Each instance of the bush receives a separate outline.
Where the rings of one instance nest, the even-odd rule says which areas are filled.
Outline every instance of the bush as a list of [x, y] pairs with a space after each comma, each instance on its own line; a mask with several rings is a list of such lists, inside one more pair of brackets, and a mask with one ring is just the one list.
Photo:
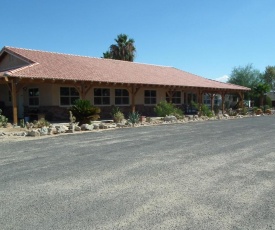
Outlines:
[[120, 111], [116, 112], [113, 116], [114, 122], [119, 123], [121, 123], [122, 122], [124, 118], [124, 114]]
[[255, 111], [256, 115], [261, 115], [263, 113], [262, 109], [259, 108]]
[[213, 107], [215, 115], [218, 115], [220, 110], [220, 107], [218, 105], [214, 105], [214, 109]]
[[116, 107], [113, 107], [111, 114], [113, 118], [115, 123], [121, 123], [124, 118], [124, 114], [120, 111], [120, 108], [115, 106]]
[[136, 124], [138, 124], [140, 120], [140, 116], [138, 112], [133, 112], [129, 114], [128, 118], [128, 122], [132, 124], [134, 126]]
[[209, 107], [207, 105], [203, 104], [200, 106], [199, 105], [199, 104], [192, 101], [191, 103], [193, 107], [194, 107], [199, 111], [201, 116], [213, 117], [213, 114]]
[[92, 121], [97, 120], [101, 117], [99, 116], [100, 110], [100, 108], [93, 106], [89, 100], [84, 100], [78, 99], [80, 100], [76, 100], [74, 105], [70, 108], [70, 110], [75, 117], [76, 119], [76, 121], [78, 121], [80, 125], [88, 123], [88, 124]]
[[164, 101], [159, 102], [155, 107], [154, 110], [157, 115], [157, 116], [161, 117], [170, 116], [168, 115], [173, 115], [178, 118], [181, 118], [183, 115], [183, 111], [175, 106], [175, 105], [164, 100]]
[[0, 108], [0, 123], [0, 127], [6, 127], [8, 122], [8, 118], [7, 118], [3, 115], [1, 115], [2, 114], [2, 110]]
[[269, 105], [265, 105], [262, 107], [260, 108], [262, 109], [265, 114], [266, 112], [266, 110], [270, 109], [270, 106]]
[[265, 104], [269, 106], [270, 109], [272, 106], [272, 101], [270, 97], [268, 96], [266, 96], [265, 99]]
[[272, 113], [271, 109], [267, 109], [265, 113], [271, 115]]

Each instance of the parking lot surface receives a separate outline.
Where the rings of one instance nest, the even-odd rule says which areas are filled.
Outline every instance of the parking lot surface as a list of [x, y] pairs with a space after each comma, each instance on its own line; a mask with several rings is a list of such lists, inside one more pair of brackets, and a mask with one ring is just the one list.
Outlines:
[[231, 120], [214, 121], [112, 130], [104, 132], [95, 132], [16, 142], [0, 142], [0, 229], [132, 229], [271, 229], [275, 229], [275, 116], [268, 116]]

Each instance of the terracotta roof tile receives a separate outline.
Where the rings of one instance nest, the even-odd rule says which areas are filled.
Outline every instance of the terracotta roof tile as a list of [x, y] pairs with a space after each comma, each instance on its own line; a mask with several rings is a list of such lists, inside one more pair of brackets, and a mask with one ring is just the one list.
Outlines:
[[171, 67], [159, 66], [154, 65], [108, 59], [97, 58], [49, 52], [9, 47], [4, 47], [1, 53], [6, 52], [16, 55], [31, 63], [28, 65], [21, 68], [6, 72], [9, 76], [13, 76], [25, 78], [36, 78], [51, 79], [74, 80], [104, 82], [140, 84], [161, 85], [182, 86], [223, 89], [242, 90], [246, 91], [251, 89], [245, 87], [211, 80]]

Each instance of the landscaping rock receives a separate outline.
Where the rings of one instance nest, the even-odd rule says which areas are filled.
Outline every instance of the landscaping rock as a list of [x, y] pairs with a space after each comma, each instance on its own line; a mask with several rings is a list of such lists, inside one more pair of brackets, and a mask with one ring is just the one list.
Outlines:
[[46, 127], [42, 127], [39, 131], [41, 136], [46, 135], [48, 135], [48, 128]]
[[116, 128], [118, 126], [114, 123], [112, 124], [111, 124], [107, 127], [110, 128]]
[[56, 126], [57, 132], [58, 134], [63, 133], [65, 133], [68, 129], [69, 128], [63, 125], [59, 126]]
[[224, 117], [229, 118], [229, 115], [227, 114], [223, 114]]
[[89, 131], [93, 130], [94, 126], [95, 125], [83, 124], [81, 126], [81, 130], [83, 131], [87, 130], [85, 131]]
[[164, 117], [164, 121], [169, 122], [177, 122], [177, 118], [176, 117], [171, 115], [172, 116], [166, 116]]
[[32, 130], [28, 132], [27, 136], [36, 137], [40, 136], [40, 132], [37, 130]]
[[103, 123], [99, 124], [99, 129], [108, 129], [108, 125]]
[[74, 133], [74, 129], [70, 129], [65, 132], [67, 133]]
[[73, 130], [77, 131], [81, 131], [81, 127], [79, 126], [75, 126], [75, 129]]
[[94, 129], [98, 130], [99, 128], [99, 124], [93, 124], [94, 128]]
[[48, 135], [58, 134], [57, 133], [57, 129], [54, 127], [52, 126], [48, 128]]

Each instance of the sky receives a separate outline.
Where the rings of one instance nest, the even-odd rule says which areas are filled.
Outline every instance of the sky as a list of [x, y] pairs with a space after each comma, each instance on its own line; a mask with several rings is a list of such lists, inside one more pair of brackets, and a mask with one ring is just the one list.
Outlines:
[[7, 46], [79, 55], [95, 57], [102, 57], [103, 52], [107, 51], [110, 45], [115, 43], [114, 39], [121, 33], [126, 34], [135, 40], [136, 54], [135, 62], [166, 66], [171, 66], [210, 79], [226, 81], [234, 67], [242, 67], [252, 63], [254, 68], [263, 72], [268, 65], [275, 66], [275, 0], [232, 0], [228, 1], [214, 0], [119, 0], [77, 0], [0, 0], [1, 14], [0, 26], [1, 30], [0, 39], [0, 48]]

